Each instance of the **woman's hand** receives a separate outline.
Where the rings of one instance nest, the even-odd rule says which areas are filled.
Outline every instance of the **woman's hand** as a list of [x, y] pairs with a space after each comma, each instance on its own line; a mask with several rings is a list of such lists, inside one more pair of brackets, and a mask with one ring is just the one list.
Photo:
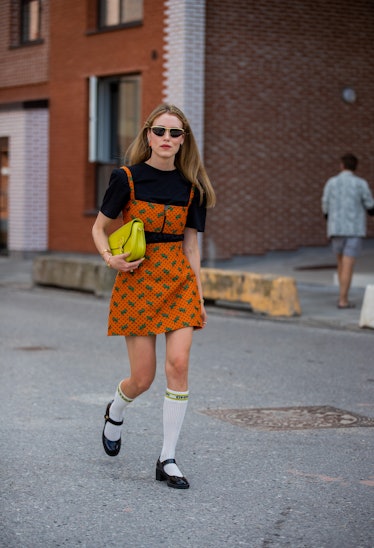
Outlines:
[[107, 230], [113, 220], [105, 216], [103, 213], [99, 212], [95, 222], [92, 228], [92, 236], [97, 249], [103, 258], [107, 266], [121, 272], [132, 272], [138, 268], [145, 258], [130, 262], [126, 262], [126, 258], [131, 254], [128, 253], [116, 255], [112, 255], [109, 249]]
[[200, 276], [200, 253], [198, 243], [197, 235], [197, 231], [198, 230], [186, 227], [184, 233], [183, 248], [184, 252], [187, 257], [190, 264], [195, 274], [201, 302], [201, 310], [202, 328], [206, 327], [207, 321], [207, 315], [204, 304], [204, 299], [202, 298], [203, 292]]
[[126, 259], [131, 253], [124, 253], [126, 254], [113, 255], [108, 257], [108, 265], [112, 268], [118, 271], [126, 273], [128, 272], [133, 273], [140, 265], [143, 262], [144, 258], [131, 262], [127, 262]]
[[207, 323], [207, 318], [208, 318], [206, 310], [205, 309], [204, 302], [202, 299], [201, 306], [201, 313], [202, 325], [203, 323], [202, 328], [205, 328]]

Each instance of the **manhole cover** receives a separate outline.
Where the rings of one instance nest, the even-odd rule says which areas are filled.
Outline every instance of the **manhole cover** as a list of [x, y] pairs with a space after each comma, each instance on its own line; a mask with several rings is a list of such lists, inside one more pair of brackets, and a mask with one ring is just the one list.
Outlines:
[[232, 409], [202, 410], [204, 414], [223, 420], [237, 426], [248, 428], [254, 428], [262, 430], [293, 430], [327, 428], [368, 427], [374, 427], [374, 419], [343, 410], [328, 406], [310, 406], [308, 407], [293, 407], [271, 408], [247, 409]]

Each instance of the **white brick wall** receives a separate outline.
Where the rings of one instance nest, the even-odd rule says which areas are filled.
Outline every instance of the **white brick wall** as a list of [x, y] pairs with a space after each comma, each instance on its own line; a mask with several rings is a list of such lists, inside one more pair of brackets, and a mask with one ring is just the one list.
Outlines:
[[205, 49], [205, 0], [166, 0], [165, 42], [166, 42], [164, 57], [164, 101], [174, 104], [183, 110], [190, 123], [201, 153], [203, 155], [204, 135], [204, 107]]
[[0, 112], [0, 136], [9, 138], [9, 168], [8, 191], [8, 247], [9, 251], [33, 252], [46, 250], [48, 246], [48, 138], [49, 114], [47, 109], [19, 110]]

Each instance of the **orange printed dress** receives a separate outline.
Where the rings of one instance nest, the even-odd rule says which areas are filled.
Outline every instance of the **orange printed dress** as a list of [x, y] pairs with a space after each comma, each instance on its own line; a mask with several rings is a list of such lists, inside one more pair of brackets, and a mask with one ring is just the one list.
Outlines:
[[[183, 250], [183, 240], [178, 241], [165, 241], [154, 243], [147, 243], [145, 258], [141, 265], [132, 272], [118, 272], [114, 284], [111, 297], [108, 324], [108, 335], [139, 336], [155, 335], [190, 326], [197, 328], [202, 328], [201, 303], [195, 275]], [[143, 220], [146, 233], [159, 233], [173, 235], [182, 235], [184, 231], [189, 207], [193, 198], [194, 190], [192, 185], [187, 206], [164, 205], [135, 199], [134, 185], [131, 172], [128, 168], [124, 168], [127, 174], [130, 191], [130, 199], [122, 211], [124, 224], [136, 217]]]

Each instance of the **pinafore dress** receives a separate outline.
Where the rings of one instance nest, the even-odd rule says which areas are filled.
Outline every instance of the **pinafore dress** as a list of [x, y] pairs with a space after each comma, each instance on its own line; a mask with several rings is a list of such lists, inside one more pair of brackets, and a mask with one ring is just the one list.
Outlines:
[[[132, 272], [118, 272], [113, 287], [110, 303], [108, 323], [108, 335], [139, 336], [147, 336], [160, 334], [186, 327], [202, 328], [201, 303], [195, 274], [183, 250], [183, 241], [164, 241], [160, 243], [147, 243], [145, 258], [139, 267]], [[174, 235], [183, 235], [187, 218], [188, 210], [194, 194], [194, 187], [191, 188], [188, 205], [184, 206], [164, 205], [135, 199], [134, 185], [130, 170], [123, 167], [127, 174], [130, 188], [130, 200], [122, 211], [124, 223], [136, 218], [142, 218], [146, 232], [160, 233]]]

